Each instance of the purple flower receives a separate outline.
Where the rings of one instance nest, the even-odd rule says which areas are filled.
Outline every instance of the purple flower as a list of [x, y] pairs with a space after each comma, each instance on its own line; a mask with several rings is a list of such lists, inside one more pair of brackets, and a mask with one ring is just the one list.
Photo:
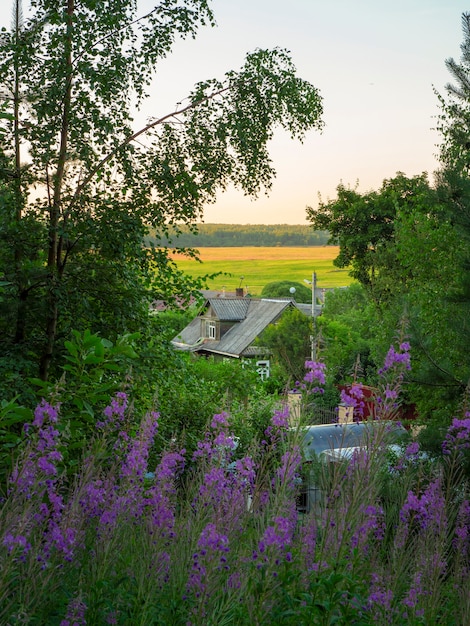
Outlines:
[[444, 454], [450, 455], [452, 451], [458, 454], [462, 453], [470, 448], [470, 412], [466, 411], [464, 419], [453, 418], [451, 425], [448, 430], [444, 439], [442, 446]]
[[127, 408], [128, 402], [127, 394], [123, 392], [118, 392], [112, 399], [110, 404], [102, 411], [106, 419], [103, 421], [98, 421], [96, 424], [97, 428], [102, 429], [109, 429], [107, 430], [119, 429], [125, 419], [125, 412]]
[[[324, 385], [326, 379], [325, 374], [326, 366], [323, 362], [307, 361], [305, 363], [305, 367], [308, 371], [305, 375], [303, 380], [307, 383], [313, 384], [315, 382], [320, 385]], [[317, 387], [316, 390], [320, 390]]]
[[87, 609], [86, 605], [80, 597], [74, 598], [69, 602], [65, 619], [60, 622], [60, 626], [85, 626], [86, 624], [85, 614]]
[[360, 420], [364, 417], [365, 403], [365, 397], [362, 384], [354, 382], [348, 390], [342, 389], [341, 392], [341, 400], [345, 405], [349, 407], [353, 407], [353, 412], [355, 420]]
[[212, 419], [211, 426], [211, 428], [216, 430], [221, 429], [227, 428], [228, 426], [228, 417], [227, 413], [224, 412], [220, 414], [215, 414]]
[[31, 548], [31, 545], [26, 537], [22, 535], [16, 535], [16, 536], [11, 533], [6, 533], [3, 538], [2, 543], [7, 549], [9, 554], [17, 547], [22, 549], [24, 553], [28, 552]]
[[267, 548], [272, 547], [282, 551], [291, 545], [295, 528], [295, 521], [291, 518], [283, 516], [277, 516], [274, 520], [273, 525], [268, 526], [265, 531], [262, 538], [259, 543], [258, 548], [260, 552], [264, 552]]
[[289, 426], [289, 408], [287, 404], [280, 410], [275, 411], [272, 417], [271, 421], [273, 426], [280, 428], [287, 429]]
[[140, 428], [135, 437], [131, 442], [129, 451], [121, 468], [121, 475], [127, 477], [135, 477], [142, 480], [147, 468], [147, 463], [150, 447], [152, 446], [158, 426], [158, 421], [159, 415], [154, 412], [150, 412], [144, 418]]
[[406, 342], [402, 342], [399, 347], [400, 351], [396, 351], [394, 347], [391, 345], [385, 359], [383, 367], [378, 371], [381, 376], [391, 369], [402, 369], [411, 370], [411, 363], [409, 351], [410, 349], [410, 344]]
[[57, 408], [51, 405], [42, 399], [40, 404], [36, 408], [34, 414], [33, 426], [36, 426], [37, 428], [41, 428], [45, 420], [49, 420], [47, 421], [54, 423], [58, 421], [58, 406]]

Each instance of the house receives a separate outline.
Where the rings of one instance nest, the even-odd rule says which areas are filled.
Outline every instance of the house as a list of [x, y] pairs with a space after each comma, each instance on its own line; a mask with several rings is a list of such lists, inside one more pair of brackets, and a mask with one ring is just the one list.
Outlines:
[[223, 297], [221, 298], [208, 298], [200, 312], [172, 341], [172, 345], [179, 350], [196, 352], [202, 354], [241, 359], [248, 358], [255, 358], [261, 377], [269, 377], [269, 349], [258, 346], [252, 345], [265, 328], [279, 319], [285, 311], [297, 306], [294, 300], [288, 299], [255, 299], [244, 297]]

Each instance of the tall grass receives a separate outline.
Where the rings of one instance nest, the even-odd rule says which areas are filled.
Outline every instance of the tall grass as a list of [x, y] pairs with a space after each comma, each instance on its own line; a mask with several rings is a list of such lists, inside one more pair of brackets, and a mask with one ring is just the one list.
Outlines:
[[[59, 409], [43, 401], [36, 409], [33, 423], [26, 427], [27, 441], [11, 475], [0, 513], [0, 624], [48, 624], [208, 625], [447, 624], [470, 624], [469, 574], [470, 562], [470, 509], [468, 481], [461, 469], [470, 444], [470, 414], [454, 420], [443, 442], [443, 457], [434, 463], [418, 454], [417, 442], [410, 442], [399, 457], [391, 458], [384, 444], [382, 429], [346, 465], [334, 464], [322, 470], [323, 501], [307, 515], [297, 513], [296, 501], [301, 463], [301, 426], [292, 429], [286, 406], [275, 412], [263, 439], [241, 449], [231, 431], [229, 414], [215, 415], [191, 459], [174, 441], [150, 468], [149, 455], [158, 427], [158, 414], [147, 413], [136, 433], [126, 431], [127, 397], [120, 393], [106, 410], [79, 468], [72, 475], [62, 472], [61, 442], [58, 430]], [[395, 390], [405, 367], [409, 366], [408, 346], [403, 344], [387, 356], [383, 390]], [[325, 369], [308, 361], [304, 393], [320, 393]]]

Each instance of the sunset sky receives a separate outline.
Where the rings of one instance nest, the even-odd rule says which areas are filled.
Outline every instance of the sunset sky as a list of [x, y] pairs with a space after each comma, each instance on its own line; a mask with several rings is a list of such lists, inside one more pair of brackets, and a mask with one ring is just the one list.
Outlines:
[[[222, 78], [226, 71], [238, 69], [242, 65], [245, 54], [257, 48], [281, 47], [290, 51], [300, 77], [317, 86], [323, 98], [325, 127], [322, 134], [312, 130], [302, 145], [279, 130], [270, 146], [270, 152], [277, 176], [269, 195], [253, 200], [234, 190], [220, 194], [216, 204], [206, 207], [204, 221], [211, 223], [270, 224], [306, 224], [306, 206], [317, 206], [319, 193], [323, 200], [334, 199], [338, 183], [358, 188], [360, 192], [378, 189], [384, 179], [392, 177], [399, 171], [411, 176], [427, 171], [431, 179], [438, 165], [435, 157], [441, 136], [433, 129], [440, 109], [433, 88], [444, 94], [445, 84], [451, 79], [444, 62], [450, 56], [459, 61], [462, 38], [461, 15], [470, 9], [469, 0], [211, 0], [218, 27], [202, 27], [195, 40], [177, 41], [172, 54], [162, 62], [138, 122], [143, 124], [148, 117], [160, 117], [174, 110], [176, 103], [184, 100], [196, 82], [210, 78]], [[153, 0], [138, 0], [139, 14], [146, 14], [154, 5]], [[8, 27], [11, 12], [3, 12], [0, 22]]]
[[[196, 39], [178, 43], [173, 54], [162, 64], [146, 108], [149, 116], [163, 113], [183, 98], [195, 82], [212, 77], [221, 77], [228, 69], [237, 69], [242, 63], [245, 53], [256, 48], [282, 47], [290, 50], [299, 75], [315, 85], [323, 95], [325, 128], [322, 134], [312, 130], [303, 144], [292, 141], [280, 131], [271, 144], [271, 155], [278, 174], [270, 194], [253, 201], [236, 192], [222, 193], [216, 204], [206, 208], [205, 221], [211, 223], [306, 223], [305, 206], [317, 206], [319, 193], [323, 199], [334, 198], [338, 183], [357, 187], [360, 192], [379, 188], [383, 179], [393, 177], [398, 170], [410, 176], [426, 171], [431, 175], [437, 167], [435, 156], [440, 137], [433, 129], [439, 109], [433, 87], [442, 93], [450, 77], [445, 65], [445, 58], [460, 59], [460, 45], [462, 41], [461, 14], [470, 9], [470, 0], [304, 0], [215, 0], [211, 3], [219, 26], [201, 30]], [[151, 0], [145, 0], [144, 6], [151, 6]]]

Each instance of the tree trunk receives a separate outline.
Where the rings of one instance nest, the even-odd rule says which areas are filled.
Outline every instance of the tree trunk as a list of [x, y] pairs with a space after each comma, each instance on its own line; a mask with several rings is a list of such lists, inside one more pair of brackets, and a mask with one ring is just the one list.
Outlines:
[[69, 118], [71, 106], [72, 86], [72, 33], [73, 29], [72, 18], [74, 10], [74, 0], [67, 0], [67, 29], [64, 46], [65, 68], [66, 78], [63, 102], [60, 144], [56, 174], [54, 180], [54, 192], [49, 214], [49, 237], [47, 267], [48, 271], [48, 293], [45, 347], [40, 362], [40, 376], [42, 380], [47, 380], [53, 355], [59, 316], [59, 290], [64, 268], [61, 256], [61, 248], [59, 244], [59, 223], [62, 211], [62, 194], [67, 156], [67, 149]]

